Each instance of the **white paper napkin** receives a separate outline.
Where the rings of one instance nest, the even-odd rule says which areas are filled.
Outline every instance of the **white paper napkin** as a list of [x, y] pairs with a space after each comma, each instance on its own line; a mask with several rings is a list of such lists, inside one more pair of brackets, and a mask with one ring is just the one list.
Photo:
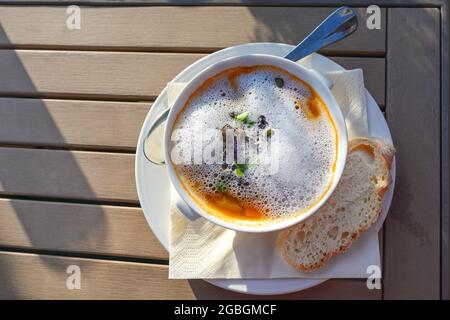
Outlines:
[[[255, 234], [237, 232], [220, 227], [203, 218], [199, 218], [193, 221], [186, 218], [180, 211], [187, 208], [172, 187], [171, 197], [169, 278], [174, 279], [215, 278], [258, 278], [262, 279], [269, 278], [364, 278], [368, 277], [367, 268], [372, 265], [380, 266], [380, 259], [378, 237], [376, 229], [371, 229], [361, 236], [350, 248], [346, 253], [336, 256], [324, 267], [316, 271], [309, 273], [300, 272], [284, 262], [276, 246], [276, 240], [278, 232]], [[363, 74], [361, 69], [326, 73], [325, 76], [334, 82], [332, 91], [342, 109], [348, 129], [349, 138], [368, 135], [368, 125]], [[171, 104], [184, 84], [177, 83], [168, 85], [168, 103]], [[314, 68], [314, 54], [298, 62], [309, 68]]]

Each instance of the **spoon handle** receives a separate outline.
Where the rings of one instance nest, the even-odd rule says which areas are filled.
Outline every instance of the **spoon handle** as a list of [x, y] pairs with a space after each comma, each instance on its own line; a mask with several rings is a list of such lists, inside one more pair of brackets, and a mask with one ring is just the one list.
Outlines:
[[285, 56], [285, 58], [293, 61], [297, 61], [304, 57], [348, 36], [357, 29], [357, 17], [354, 11], [348, 7], [344, 6], [339, 8], [332, 13], [318, 26], [299, 44]]
[[148, 132], [143, 144], [143, 148], [144, 154], [147, 159], [148, 160], [154, 164], [158, 165], [162, 165], [166, 162], [162, 159], [162, 157], [158, 157], [154, 154], [154, 150], [148, 147], [147, 143], [149, 140], [149, 138], [158, 126], [166, 120], [170, 111], [171, 107], [168, 107], [162, 111], [155, 119], [151, 124]]

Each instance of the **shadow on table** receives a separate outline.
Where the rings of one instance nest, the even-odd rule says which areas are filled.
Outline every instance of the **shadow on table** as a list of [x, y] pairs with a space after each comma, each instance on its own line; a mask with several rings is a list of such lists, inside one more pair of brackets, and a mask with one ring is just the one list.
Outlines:
[[[52, 253], [63, 251], [76, 252], [82, 243], [89, 242], [101, 246], [108, 231], [103, 211], [100, 206], [90, 206], [88, 212], [79, 212], [79, 207], [64, 203], [64, 214], [53, 207], [53, 211], [47, 212], [49, 206], [58, 206], [60, 190], [70, 190], [74, 188], [80, 191], [81, 197], [87, 199], [95, 199], [95, 194], [73, 154], [67, 151], [51, 151], [57, 159], [57, 167], [54, 162], [47, 162], [45, 149], [34, 146], [26, 146], [22, 142], [4, 141], [0, 130], [0, 161], [0, 199], [8, 199], [9, 195], [18, 196], [28, 196], [24, 199], [13, 199], [9, 200], [15, 216], [9, 219], [20, 221], [25, 236], [32, 250], [48, 250]], [[39, 255], [39, 264], [29, 265], [35, 270], [28, 270], [25, 275], [20, 265], [24, 260], [20, 260], [21, 252], [0, 256], [0, 298], [19, 298], [26, 295], [21, 290], [21, 283], [27, 280], [46, 290], [45, 283], [39, 283], [43, 274], [40, 269], [45, 268], [63, 274], [61, 286], [65, 286], [66, 272], [68, 266], [62, 266], [60, 260]], [[18, 87], [23, 88], [33, 97], [37, 95], [38, 89], [34, 86], [32, 78], [15, 50], [0, 50], [0, 58], [7, 61], [0, 61], [0, 90], [4, 96], [16, 96]], [[49, 135], [57, 138], [57, 143], [64, 143], [64, 138], [43, 101], [37, 98], [31, 98], [37, 103], [28, 115], [29, 121], [24, 125], [29, 126], [25, 132], [33, 132], [33, 127], [45, 127]], [[14, 116], [10, 110], [14, 107], [7, 99], [0, 99], [0, 114]], [[15, 247], [15, 242], [0, 236], [1, 242], [4, 249]], [[34, 194], [27, 194], [28, 186], [43, 184], [43, 188]], [[4, 43], [9, 39], [0, 24], [0, 39]], [[35, 152], [28, 158], [16, 155], [23, 150]], [[9, 121], [6, 116], [0, 119], [0, 128], [3, 121]], [[52, 69], [47, 69], [47, 76], [52, 77]], [[77, 221], [84, 221], [84, 226], [76, 225]], [[84, 215], [82, 219], [77, 219], [77, 215]], [[43, 199], [37, 198], [42, 196], [48, 197]], [[15, 148], [24, 146], [26, 149]], [[39, 201], [39, 205], [33, 201]]]

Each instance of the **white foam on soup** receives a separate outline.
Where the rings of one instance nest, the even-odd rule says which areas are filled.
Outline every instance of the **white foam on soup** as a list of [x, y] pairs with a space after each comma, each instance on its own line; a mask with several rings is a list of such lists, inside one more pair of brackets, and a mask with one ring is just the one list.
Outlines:
[[[187, 128], [198, 134], [208, 128], [219, 129], [227, 125], [241, 128], [249, 135], [255, 134], [260, 130], [277, 129], [279, 148], [277, 172], [270, 175], [265, 174], [263, 167], [256, 164], [249, 166], [242, 178], [236, 175], [231, 165], [226, 167], [221, 164], [190, 164], [176, 165], [176, 170], [184, 184], [202, 200], [208, 195], [224, 192], [246, 205], [257, 209], [268, 219], [287, 218], [305, 211], [321, 198], [330, 186], [337, 154], [337, 140], [336, 131], [325, 106], [306, 84], [282, 70], [267, 66], [259, 66], [242, 72], [232, 69], [222, 73], [195, 94], [179, 115], [174, 128]], [[238, 115], [248, 111], [248, 119], [256, 122], [250, 127], [237, 122], [230, 114]], [[177, 144], [191, 145], [191, 139], [180, 139]], [[266, 126], [260, 126], [258, 120], [263, 115], [266, 121]], [[307, 107], [314, 101], [313, 107]]]

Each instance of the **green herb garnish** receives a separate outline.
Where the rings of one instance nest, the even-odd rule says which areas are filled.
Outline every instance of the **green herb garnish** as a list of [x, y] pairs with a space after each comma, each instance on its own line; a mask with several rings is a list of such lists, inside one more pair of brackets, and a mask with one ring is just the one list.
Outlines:
[[255, 121], [250, 120], [249, 117], [249, 112], [247, 111], [235, 116], [234, 119], [239, 122], [250, 127], [255, 124]]
[[245, 112], [244, 112], [236, 116], [235, 117], [235, 118], [237, 121], [245, 123], [247, 121], [249, 114], [249, 112], [247, 111]]
[[248, 170], [249, 166], [248, 164], [244, 164], [234, 163], [234, 172], [237, 176], [242, 177], [244, 177], [247, 170]]
[[248, 120], [246, 123], [247, 127], [249, 127], [249, 128], [255, 124], [255, 121]]
[[222, 193], [226, 192], [227, 190], [227, 188], [225, 182], [223, 180], [219, 180], [216, 184], [217, 190]]

